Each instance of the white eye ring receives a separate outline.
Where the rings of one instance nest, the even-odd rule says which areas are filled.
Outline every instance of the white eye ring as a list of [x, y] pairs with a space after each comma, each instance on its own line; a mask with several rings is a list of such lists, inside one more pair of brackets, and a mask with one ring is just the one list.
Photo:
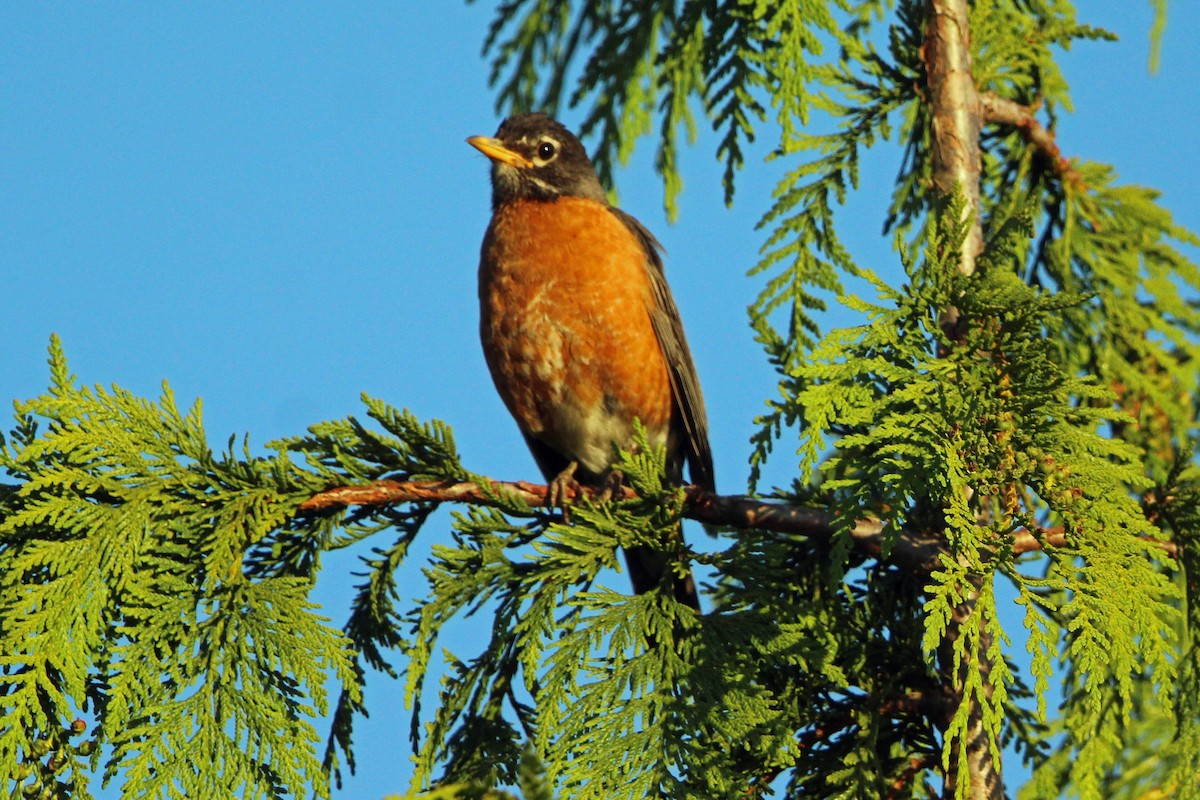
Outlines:
[[558, 143], [551, 139], [546, 138], [540, 141], [537, 146], [535, 162], [541, 164], [545, 164], [554, 160], [557, 156], [559, 152], [559, 147]]

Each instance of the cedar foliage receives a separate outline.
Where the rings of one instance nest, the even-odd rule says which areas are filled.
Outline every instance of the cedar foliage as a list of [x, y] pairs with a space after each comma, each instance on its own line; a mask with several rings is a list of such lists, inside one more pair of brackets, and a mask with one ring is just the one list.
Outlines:
[[[429, 592], [415, 607], [401, 606], [396, 575], [436, 501], [312, 511], [302, 503], [327, 488], [388, 478], [489, 484], [459, 462], [450, 429], [364, 397], [368, 418], [321, 423], [256, 455], [245, 441], [214, 451], [203, 432], [199, 403], [183, 413], [167, 388], [156, 403], [117, 389], [79, 387], [55, 338], [48, 392], [20, 403], [0, 456], [8, 480], [0, 489], [0, 762], [11, 795], [89, 797], [97, 773], [131, 798], [328, 796], [352, 756], [367, 667], [404, 679], [416, 767], [412, 796], [561, 798], [932, 797], [1001, 797], [1003, 746], [1034, 767], [1020, 798], [1200, 797], [1200, 678], [1194, 648], [1200, 473], [1194, 463], [1200, 273], [1176, 248], [1197, 238], [1174, 225], [1152, 190], [1118, 184], [1107, 165], [1059, 160], [1018, 126], [984, 120], [977, 209], [963, 195], [934, 192], [925, 53], [926, 1], [504, 0], [486, 41], [501, 108], [581, 108], [603, 177], [653, 130], [668, 210], [681, 186], [675, 154], [700, 124], [714, 129], [729, 203], [750, 142], [770, 130], [781, 179], [762, 217], [763, 259], [749, 271], [762, 288], [749, 320], [780, 379], [748, 452], [752, 492], [765, 462], [795, 452], [795, 481], [768, 496], [830, 513], [832, 536], [725, 530], [702, 553], [670, 545], [714, 576], [703, 616], [676, 604], [669, 589], [631, 598], [599, 581], [623, 545], [662, 545], [688, 507], [681, 489], [662, 485], [662, 454], [643, 447], [619, 462], [636, 499], [574, 506], [569, 522], [500, 492], [455, 514], [453, 536], [424, 567]], [[1078, 21], [1066, 0], [991, 0], [970, 7], [972, 74], [978, 93], [1018, 104], [1049, 128], [1071, 101], [1054, 55], [1077, 40], [1111, 37]], [[887, 142], [903, 153], [884, 228], [897, 241], [897, 279], [864, 268], [837, 234], [838, 208], [856, 187], [861, 154]], [[345, 547], [362, 552], [361, 584], [340, 630], [308, 600], [325, 554]], [[481, 653], [448, 653], [437, 640], [445, 624], [473, 613], [491, 620], [492, 639]], [[832, 299], [862, 314], [861, 326], [822, 334], [813, 317]], [[985, 242], [973, 273], [963, 273], [958, 254], [976, 219]], [[879, 552], [858, 549], [849, 532], [863, 518], [882, 524]], [[1017, 597], [1022, 626], [1007, 625], [996, 598], [1000, 583]], [[876, 296], [852, 297], [842, 285], [859, 278]], [[1004, 655], [1019, 647], [1031, 656], [1024, 670]]]

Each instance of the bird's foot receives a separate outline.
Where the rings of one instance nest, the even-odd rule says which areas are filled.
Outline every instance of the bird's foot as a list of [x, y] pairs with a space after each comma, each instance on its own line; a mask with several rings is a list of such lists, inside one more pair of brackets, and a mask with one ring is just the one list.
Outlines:
[[622, 494], [624, 475], [620, 470], [613, 469], [606, 475], [601, 491], [597, 497], [597, 501], [601, 503], [605, 503]]
[[577, 495], [582, 485], [574, 478], [574, 474], [578, 468], [578, 461], [571, 461], [554, 479], [549, 482], [546, 503], [551, 508], [559, 508], [562, 514], [564, 522], [569, 522], [568, 497]]

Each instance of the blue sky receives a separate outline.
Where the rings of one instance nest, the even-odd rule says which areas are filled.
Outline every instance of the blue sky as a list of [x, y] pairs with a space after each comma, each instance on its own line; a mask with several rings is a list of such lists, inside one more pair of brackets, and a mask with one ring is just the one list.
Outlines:
[[[47, 386], [46, 347], [51, 331], [62, 335], [72, 369], [84, 383], [115, 384], [154, 398], [166, 378], [184, 404], [200, 396], [213, 445], [248, 431], [254, 444], [302, 432], [310, 423], [362, 412], [361, 391], [450, 423], [468, 467], [499, 478], [536, 478], [537, 472], [491, 384], [478, 347], [475, 278], [479, 242], [490, 212], [486, 160], [462, 141], [467, 135], [492, 133], [498, 123], [480, 50], [494, 4], [444, 1], [400, 3], [121, 4], [0, 4], [0, 266], [9, 281], [0, 321], [0, 397], [27, 398]], [[744, 276], [763, 240], [752, 226], [767, 207], [777, 168], [752, 152], [732, 211], [721, 203], [713, 137], [705, 136], [681, 158], [686, 183], [677, 224], [667, 225], [647, 148], [618, 177], [622, 206], [648, 225], [666, 246], [668, 274], [688, 331], [709, 408], [719, 489], [744, 491], [748, 435], [775, 381], [752, 339], [744, 312], [760, 285]], [[1200, 231], [1200, 153], [1195, 132], [1200, 126], [1200, 6], [1172, 2], [1159, 75], [1147, 73], [1150, 2], [1092, 0], [1081, 19], [1119, 32], [1119, 44], [1079, 43], [1064, 60], [1077, 112], [1060, 120], [1059, 140], [1066, 155], [1116, 164], [1121, 181], [1159, 187], [1179, 224]], [[341, 796], [374, 797], [405, 788], [407, 715], [400, 686], [376, 676], [367, 689], [372, 718], [359, 724], [359, 772]], [[861, 196], [854, 199], [842, 232], [861, 262], [894, 277], [899, 266], [879, 228], [900, 154], [887, 148], [865, 163]], [[318, 596], [337, 625], [344, 617], [353, 560], [334, 561]], [[767, 480], [785, 481], [793, 462], [784, 445]], [[410, 598], [425, 592], [416, 564], [401, 582]], [[467, 625], [450, 644], [469, 656], [475, 634]], [[425, 545], [445, 535], [445, 516], [428, 526]], [[853, 321], [834, 312], [827, 326]]]

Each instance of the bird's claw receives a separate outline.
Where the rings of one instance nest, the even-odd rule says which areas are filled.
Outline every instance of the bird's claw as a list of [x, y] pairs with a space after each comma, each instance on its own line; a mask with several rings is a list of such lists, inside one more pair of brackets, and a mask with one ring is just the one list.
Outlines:
[[558, 507], [562, 514], [564, 522], [569, 522], [568, 496], [576, 496], [581, 488], [581, 484], [574, 478], [574, 474], [578, 467], [578, 461], [571, 461], [548, 485], [546, 504], [552, 508]]
[[624, 474], [619, 470], [613, 469], [607, 475], [604, 481], [602, 489], [597, 497], [597, 501], [601, 503], [606, 503], [612, 500], [615, 496], [619, 496], [623, 487]]

